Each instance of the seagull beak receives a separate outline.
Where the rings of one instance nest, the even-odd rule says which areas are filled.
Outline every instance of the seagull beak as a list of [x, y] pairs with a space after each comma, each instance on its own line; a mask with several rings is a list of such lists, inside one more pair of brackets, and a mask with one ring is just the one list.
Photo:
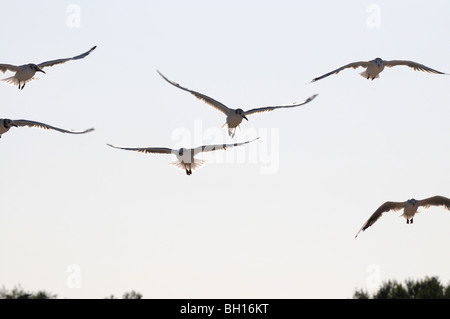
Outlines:
[[15, 123], [13, 121], [11, 125], [17, 127], [19, 126]]
[[248, 121], [247, 117], [244, 115], [241, 116]]
[[46, 72], [39, 68], [36, 70], [45, 74]]

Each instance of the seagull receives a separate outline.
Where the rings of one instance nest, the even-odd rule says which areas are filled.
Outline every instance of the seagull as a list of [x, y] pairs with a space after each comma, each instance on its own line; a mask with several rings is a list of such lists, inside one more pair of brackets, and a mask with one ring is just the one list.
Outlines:
[[45, 73], [42, 69], [46, 67], [52, 66], [64, 63], [71, 60], [76, 60], [84, 58], [90, 54], [97, 47], [95, 46], [86, 52], [77, 56], [49, 61], [38, 64], [34, 64], [32, 63], [18, 66], [7, 64], [0, 64], [0, 71], [4, 73], [7, 71], [16, 72], [14, 76], [1, 80], [12, 85], [17, 85], [20, 90], [24, 89], [25, 84], [35, 79], [34, 76], [36, 72], [40, 72]]
[[239, 146], [249, 143], [260, 138], [259, 137], [253, 140], [239, 143], [227, 144], [207, 145], [189, 149], [184, 148], [176, 149], [156, 147], [140, 148], [136, 148], [120, 147], [109, 144], [106, 144], [111, 147], [124, 150], [135, 151], [148, 154], [152, 153], [155, 154], [175, 154], [178, 160], [170, 164], [178, 168], [185, 170], [187, 175], [191, 175], [193, 170], [200, 168], [205, 162], [204, 160], [200, 160], [194, 157], [197, 153], [206, 152], [221, 150], [225, 150], [228, 148]]
[[384, 212], [397, 211], [403, 209], [403, 214], [399, 217], [404, 217], [407, 224], [412, 224], [414, 215], [418, 212], [419, 207], [429, 208], [431, 206], [443, 206], [450, 211], [450, 199], [442, 196], [434, 196], [422, 200], [410, 199], [404, 202], [392, 202], [390, 201], [386, 202], [378, 208], [364, 224], [358, 232], [355, 237], [356, 238], [360, 232], [365, 230], [372, 225], [381, 217]]
[[0, 138], [5, 133], [9, 131], [11, 127], [31, 127], [43, 129], [48, 130], [54, 130], [58, 131], [62, 133], [77, 134], [82, 134], [90, 132], [94, 130], [94, 127], [83, 131], [67, 130], [48, 125], [40, 122], [33, 121], [21, 119], [19, 120], [4, 119], [0, 119]]
[[174, 82], [165, 77], [161, 72], [157, 70], [158, 73], [169, 83], [180, 89], [184, 90], [192, 94], [199, 99], [220, 111], [226, 115], [226, 123], [222, 127], [228, 126], [228, 130], [229, 136], [234, 137], [236, 129], [241, 123], [243, 119], [248, 120], [246, 116], [257, 113], [269, 112], [279, 108], [287, 108], [300, 106], [308, 103], [314, 99], [318, 94], [313, 95], [304, 101], [299, 103], [295, 103], [287, 105], [271, 106], [256, 108], [246, 111], [239, 108], [235, 109], [230, 108], [218, 101], [201, 93], [185, 88]]
[[422, 64], [417, 63], [412, 61], [402, 60], [394, 60], [386, 61], [380, 58], [375, 59], [367, 62], [362, 61], [360, 62], [354, 62], [350, 63], [330, 72], [314, 79], [310, 82], [314, 82], [329, 76], [333, 74], [336, 74], [345, 69], [350, 68], [355, 68], [362, 67], [367, 69], [363, 72], [359, 74], [367, 79], [375, 80], [373, 79], [379, 78], [379, 74], [383, 71], [385, 67], [392, 67], [401, 65], [410, 67], [414, 70], [438, 74], [447, 74], [428, 67]]

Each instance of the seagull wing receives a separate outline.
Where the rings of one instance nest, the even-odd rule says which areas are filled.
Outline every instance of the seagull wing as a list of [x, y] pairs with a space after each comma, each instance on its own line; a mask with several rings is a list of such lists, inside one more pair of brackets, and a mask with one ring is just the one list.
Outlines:
[[359, 61], [361, 62], [356, 62], [350, 63], [337, 69], [330, 72], [319, 77], [313, 79], [311, 82], [314, 82], [329, 76], [333, 74], [336, 74], [343, 70], [347, 68], [353, 68], [355, 69], [359, 67], [368, 67], [370, 63], [369, 62]]
[[450, 199], [442, 196], [434, 196], [429, 198], [421, 200], [418, 201], [418, 206], [423, 206], [424, 208], [428, 208], [431, 206], [443, 206], [447, 209], [450, 210]]
[[71, 60], [76, 60], [84, 58], [89, 55], [92, 51], [96, 49], [96, 46], [95, 46], [86, 52], [77, 56], [72, 57], [68, 58], [59, 59], [45, 62], [38, 64], [38, 67], [42, 69], [42, 68], [56, 65], [57, 64], [61, 64]]
[[169, 154], [177, 152], [178, 151], [168, 148], [151, 147], [147, 148], [132, 148], [120, 147], [109, 144], [106, 144], [109, 146], [115, 148], [124, 150], [135, 151], [147, 154], [153, 153], [154, 154]]
[[272, 111], [275, 109], [282, 108], [288, 108], [300, 106], [308, 103], [314, 99], [319, 94], [316, 94], [301, 102], [285, 105], [273, 106], [269, 106], [265, 107], [257, 108], [252, 109], [245, 112], [244, 115], [251, 115], [251, 114], [267, 112]]
[[169, 83], [178, 88], [186, 91], [192, 94], [199, 99], [209, 105], [224, 113], [226, 116], [232, 110], [220, 102], [208, 96], [198, 92], [185, 88], [181, 86], [177, 83], [170, 80], [164, 76], [161, 72], [157, 70], [160, 76], [164, 79]]
[[400, 210], [405, 207], [406, 203], [407, 202], [393, 202], [387, 201], [389, 202], [386, 202], [378, 208], [364, 224], [358, 232], [355, 237], [356, 238], [361, 231], [365, 231], [366, 229], [372, 225], [381, 217], [383, 213], [391, 211], [396, 211]]
[[240, 146], [249, 143], [258, 139], [259, 139], [259, 137], [257, 138], [249, 141], [238, 143], [229, 144], [225, 144], [207, 145], [198, 147], [194, 149], [194, 155], [199, 153], [202, 152], [207, 152], [221, 150], [225, 150], [228, 148], [230, 148]]
[[44, 123], [34, 121], [19, 119], [21, 120], [14, 120], [14, 123], [21, 127], [30, 127], [43, 129], [48, 130], [54, 130], [58, 131], [62, 133], [77, 134], [82, 134], [90, 132], [94, 130], [94, 128], [92, 128], [82, 131], [71, 130], [67, 130], [55, 127]]
[[9, 71], [16, 72], [21, 68], [19, 67], [14, 65], [6, 64], [0, 64], [0, 70], [3, 74], [4, 73], [9, 70]]
[[445, 73], [435, 70], [424, 65], [412, 61], [400, 60], [393, 60], [389, 61], [385, 61], [385, 66], [388, 67], [392, 67], [396, 66], [401, 65], [407, 66], [413, 69], [413, 70], [426, 72], [440, 74], [445, 74]]

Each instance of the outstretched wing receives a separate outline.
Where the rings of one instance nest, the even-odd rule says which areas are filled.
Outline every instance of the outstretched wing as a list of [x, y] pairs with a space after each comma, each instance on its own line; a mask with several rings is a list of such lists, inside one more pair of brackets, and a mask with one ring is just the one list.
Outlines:
[[52, 126], [44, 123], [34, 121], [19, 119], [21, 120], [14, 120], [14, 123], [21, 127], [30, 127], [43, 129], [48, 130], [54, 130], [58, 131], [62, 133], [77, 134], [82, 134], [90, 132], [94, 130], [94, 128], [92, 128], [85, 130], [81, 131], [73, 130], [67, 130]]
[[177, 83], [172, 81], [167, 78], [158, 70], [157, 69], [158, 74], [169, 83], [174, 86], [178, 88], [186, 91], [192, 94], [199, 99], [209, 105], [213, 107], [227, 115], [231, 109], [226, 106], [220, 102], [208, 96], [198, 92], [183, 87]]
[[199, 153], [202, 152], [207, 152], [221, 150], [225, 150], [228, 148], [230, 148], [240, 146], [249, 143], [258, 139], [259, 139], [259, 137], [257, 138], [249, 141], [238, 143], [229, 144], [225, 144], [207, 145], [198, 147], [193, 149], [194, 153], [194, 155]]
[[412, 61], [400, 60], [393, 60], [389, 61], [385, 61], [385, 66], [388, 67], [392, 67], [400, 65], [407, 66], [413, 69], [413, 70], [439, 74], [445, 74], [445, 73], [435, 70], [424, 65]]
[[381, 217], [383, 213], [391, 211], [397, 211], [405, 207], [406, 203], [407, 202], [386, 202], [378, 208], [364, 224], [358, 232], [355, 237], [356, 238], [361, 231], [365, 231], [366, 229], [372, 225]]
[[84, 58], [89, 55], [92, 51], [96, 49], [96, 46], [95, 46], [86, 52], [77, 56], [72, 57], [68, 58], [59, 59], [45, 62], [38, 64], [38, 67], [42, 69], [42, 68], [56, 65], [57, 64], [61, 64], [71, 60], [76, 60]]
[[319, 77], [313, 79], [311, 82], [314, 82], [329, 76], [333, 74], [336, 74], [343, 70], [347, 68], [353, 68], [355, 69], [359, 67], [365, 67], [365, 68], [369, 66], [369, 62], [365, 62], [361, 61], [360, 62], [356, 62], [350, 63], [332, 71]]
[[449, 210], [450, 210], [450, 199], [442, 196], [434, 196], [429, 198], [421, 200], [418, 201], [418, 206], [423, 206], [424, 208], [428, 208], [431, 206], [442, 206]]
[[288, 108], [300, 106], [308, 103], [312, 101], [318, 94], [315, 94], [304, 101], [291, 104], [287, 105], [271, 106], [256, 108], [249, 110], [244, 113], [244, 115], [251, 115], [251, 114], [267, 112], [272, 111], [275, 109], [282, 108]]
[[135, 151], [147, 154], [153, 153], [154, 154], [169, 154], [174, 153], [177, 151], [169, 148], [152, 147], [146, 148], [134, 148], [120, 147], [109, 144], [107, 144], [108, 146], [119, 149], [131, 151]]
[[9, 71], [13, 72], [17, 72], [20, 68], [20, 67], [14, 65], [6, 64], [0, 64], [0, 70], [3, 74], [4, 73], [9, 70]]

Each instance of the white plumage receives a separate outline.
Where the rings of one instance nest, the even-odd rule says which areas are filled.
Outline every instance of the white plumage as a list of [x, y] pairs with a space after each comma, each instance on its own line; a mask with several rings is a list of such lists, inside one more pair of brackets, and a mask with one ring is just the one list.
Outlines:
[[34, 64], [32, 63], [19, 66], [12, 65], [8, 64], [0, 64], [0, 71], [4, 73], [7, 71], [15, 72], [15, 75], [11, 77], [1, 80], [7, 83], [16, 86], [20, 89], [24, 88], [25, 84], [35, 79], [34, 76], [36, 72], [40, 72], [45, 73], [42, 69], [48, 67], [64, 63], [68, 61], [82, 59], [89, 55], [97, 47], [95, 46], [86, 52], [77, 56], [43, 62], [39, 64]]
[[169, 148], [157, 147], [132, 148], [126, 147], [122, 147], [106, 144], [111, 147], [124, 150], [135, 151], [147, 154], [175, 154], [178, 160], [172, 163], [171, 164], [177, 168], [185, 170], [187, 175], [191, 175], [193, 171], [201, 167], [205, 162], [204, 160], [200, 160], [194, 157], [198, 154], [202, 152], [207, 152], [221, 150], [225, 150], [228, 148], [239, 146], [249, 143], [260, 138], [256, 138], [256, 139], [249, 141], [239, 143], [227, 144], [206, 145], [194, 148], [189, 149], [183, 148], [177, 149], [179, 150]]
[[235, 109], [230, 108], [218, 101], [208, 96], [203, 94], [186, 88], [181, 86], [177, 83], [170, 80], [164, 76], [161, 72], [157, 71], [167, 82], [178, 88], [189, 92], [202, 101], [218, 110], [226, 115], [226, 122], [223, 126], [228, 126], [228, 132], [231, 137], [234, 137], [236, 129], [241, 123], [243, 119], [248, 120], [246, 116], [254, 114], [272, 111], [276, 109], [283, 108], [288, 108], [300, 106], [308, 103], [314, 99], [318, 94], [313, 95], [304, 101], [297, 103], [287, 104], [289, 105], [269, 106], [256, 108], [246, 111], [239, 108]]
[[334, 74], [336, 74], [345, 69], [349, 68], [353, 68], [355, 69], [361, 67], [366, 68], [366, 70], [359, 74], [367, 79], [375, 80], [375, 78], [379, 78], [379, 74], [383, 71], [385, 67], [392, 67], [401, 65], [410, 67], [414, 70], [419, 71], [438, 74], [447, 74], [442, 72], [438, 71], [421, 64], [412, 61], [400, 60], [396, 60], [386, 61], [379, 58], [373, 59], [375, 60], [367, 61], [353, 62], [343, 66], [330, 72], [318, 77], [313, 79], [311, 82], [314, 82]]
[[450, 210], [450, 199], [442, 196], [434, 196], [432, 197], [421, 200], [410, 199], [406, 201], [402, 202], [392, 202], [390, 201], [386, 202], [378, 208], [364, 224], [358, 232], [355, 237], [357, 237], [360, 232], [365, 230], [372, 225], [381, 217], [383, 213], [391, 211], [397, 211], [403, 209], [403, 213], [401, 216], [405, 218], [407, 224], [413, 224], [413, 218], [418, 212], [418, 208], [421, 207], [427, 208], [431, 206], [442, 206], [449, 210]]

